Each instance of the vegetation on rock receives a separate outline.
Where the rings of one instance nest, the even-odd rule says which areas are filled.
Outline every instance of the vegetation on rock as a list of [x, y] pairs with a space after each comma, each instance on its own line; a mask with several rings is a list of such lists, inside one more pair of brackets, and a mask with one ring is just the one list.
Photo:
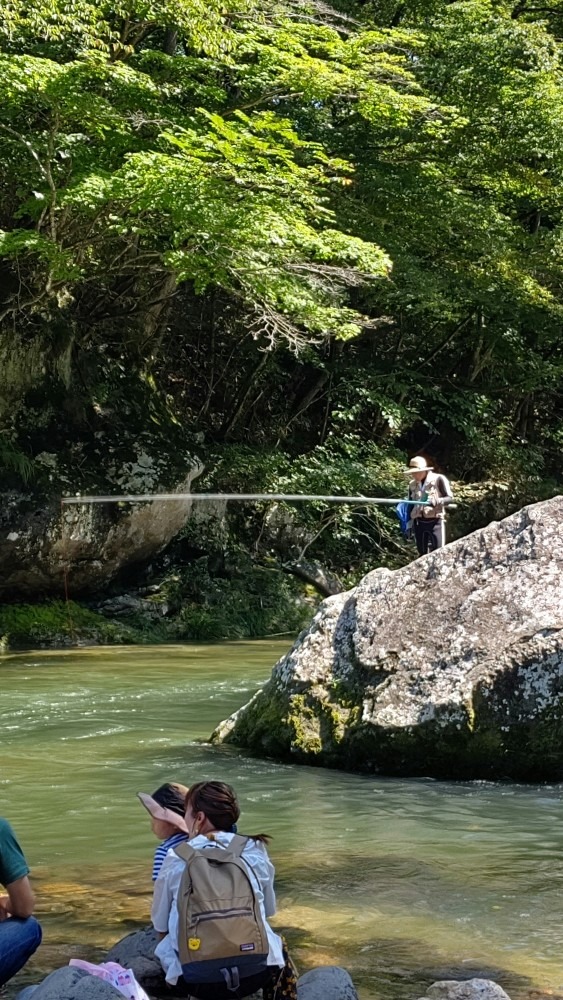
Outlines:
[[55, 645], [62, 647], [80, 644], [95, 644], [134, 643], [142, 640], [142, 632], [127, 625], [109, 621], [102, 615], [96, 613], [74, 602], [53, 601], [42, 604], [24, 605], [4, 605], [0, 607], [0, 652], [33, 646], [38, 648]]

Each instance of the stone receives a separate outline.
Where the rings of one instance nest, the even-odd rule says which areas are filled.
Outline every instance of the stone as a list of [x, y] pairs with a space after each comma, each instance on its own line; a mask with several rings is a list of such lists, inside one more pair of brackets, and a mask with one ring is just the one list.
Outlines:
[[297, 985], [298, 1000], [358, 1000], [358, 995], [351, 978], [347, 971], [337, 966], [326, 966], [312, 969], [299, 978]]
[[83, 970], [67, 966], [56, 970], [50, 974], [39, 984], [33, 987], [27, 987], [16, 996], [16, 1000], [71, 1000], [123, 1000], [122, 994], [112, 986], [98, 977], [91, 976]]
[[132, 970], [139, 984], [149, 993], [156, 992], [164, 987], [164, 974], [160, 962], [154, 955], [154, 951], [158, 942], [157, 932], [151, 927], [142, 930], [130, 933], [115, 944], [107, 954], [104, 961], [111, 961], [119, 963], [124, 967]]
[[216, 729], [212, 741], [229, 743], [282, 759], [372, 773], [453, 778], [560, 780], [563, 776], [563, 506], [562, 496], [526, 507], [396, 571], [378, 569], [368, 574], [354, 590], [325, 599], [309, 628], [298, 637], [291, 651], [275, 665], [270, 681], [249, 702]]
[[141, 598], [129, 593], [127, 593], [96, 603], [95, 609], [108, 617], [126, 617], [139, 614], [158, 619], [164, 617], [168, 611], [168, 606], [166, 602]]
[[[116, 504], [110, 503], [60, 505], [60, 498], [33, 502], [33, 496], [0, 494], [0, 595], [36, 598], [37, 594], [61, 593], [66, 578], [71, 596], [96, 591], [114, 579], [126, 567], [149, 560], [161, 553], [187, 522], [191, 515], [193, 502], [182, 495], [189, 494], [192, 482], [203, 470], [199, 462], [186, 456], [184, 460], [189, 470], [170, 487], [164, 487], [158, 482], [150, 480], [144, 487], [134, 482], [129, 491], [179, 493], [178, 499]], [[109, 493], [122, 492], [117, 481]]]
[[433, 983], [426, 991], [426, 996], [420, 1000], [510, 1000], [507, 993], [494, 981], [480, 978], [475, 978], [464, 981], [448, 980]]

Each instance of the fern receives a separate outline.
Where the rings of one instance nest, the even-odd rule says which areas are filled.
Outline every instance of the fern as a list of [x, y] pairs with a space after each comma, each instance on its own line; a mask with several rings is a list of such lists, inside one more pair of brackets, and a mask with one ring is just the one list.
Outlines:
[[16, 473], [25, 484], [29, 483], [36, 474], [36, 469], [33, 460], [18, 449], [10, 442], [0, 438], [0, 469], [2, 469]]

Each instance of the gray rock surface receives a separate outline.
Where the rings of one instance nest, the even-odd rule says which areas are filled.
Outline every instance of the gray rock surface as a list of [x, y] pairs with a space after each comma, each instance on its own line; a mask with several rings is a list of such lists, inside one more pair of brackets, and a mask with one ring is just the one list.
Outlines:
[[[126, 566], [147, 560], [162, 551], [184, 526], [191, 514], [192, 501], [185, 499], [119, 505], [106, 504], [60, 506], [59, 498], [47, 503], [33, 502], [32, 498], [2, 494], [0, 508], [0, 594], [25, 596], [53, 592], [60, 594], [66, 569], [72, 595], [94, 590], [110, 581]], [[148, 472], [159, 471], [154, 464], [147, 467], [145, 478], [118, 480], [108, 492], [113, 494], [155, 492], [163, 488], [157, 478], [148, 476]], [[191, 484], [203, 468], [193, 460], [191, 467], [166, 493], [189, 493]]]
[[435, 982], [426, 990], [426, 996], [420, 1000], [510, 1000], [507, 993], [494, 981], [485, 979], [474, 978], [466, 981], [459, 981], [451, 980]]
[[212, 740], [230, 742], [272, 756], [375, 773], [467, 777], [561, 780], [563, 773], [563, 496], [529, 506], [395, 572], [380, 568], [367, 575], [354, 590], [326, 599], [309, 628], [300, 635], [291, 651], [278, 662], [267, 685], [247, 704], [215, 731]]
[[106, 955], [104, 961], [112, 961], [132, 970], [138, 982], [149, 994], [165, 988], [164, 976], [161, 964], [158, 959], [154, 957], [154, 950], [158, 942], [158, 937], [156, 931], [150, 927], [143, 930], [131, 933], [116, 943]]
[[36, 987], [28, 987], [17, 995], [16, 1000], [60, 1000], [123, 1000], [123, 995], [113, 987], [99, 978], [89, 975], [82, 970], [67, 966], [56, 970], [49, 975]]
[[298, 995], [298, 1000], [358, 1000], [358, 995], [351, 978], [345, 969], [335, 966], [327, 966], [313, 969], [306, 973], [298, 979], [297, 989]]

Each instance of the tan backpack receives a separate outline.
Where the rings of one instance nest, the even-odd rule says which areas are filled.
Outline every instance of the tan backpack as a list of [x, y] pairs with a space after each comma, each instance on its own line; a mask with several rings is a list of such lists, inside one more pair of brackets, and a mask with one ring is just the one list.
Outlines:
[[185, 842], [175, 847], [175, 853], [186, 862], [178, 894], [178, 952], [185, 981], [192, 985], [199, 984], [221, 984], [238, 996], [244, 996], [244, 979], [266, 971], [269, 947], [266, 927], [246, 863], [241, 856], [249, 839], [235, 834], [226, 849], [210, 840], [209, 847], [195, 849]]

